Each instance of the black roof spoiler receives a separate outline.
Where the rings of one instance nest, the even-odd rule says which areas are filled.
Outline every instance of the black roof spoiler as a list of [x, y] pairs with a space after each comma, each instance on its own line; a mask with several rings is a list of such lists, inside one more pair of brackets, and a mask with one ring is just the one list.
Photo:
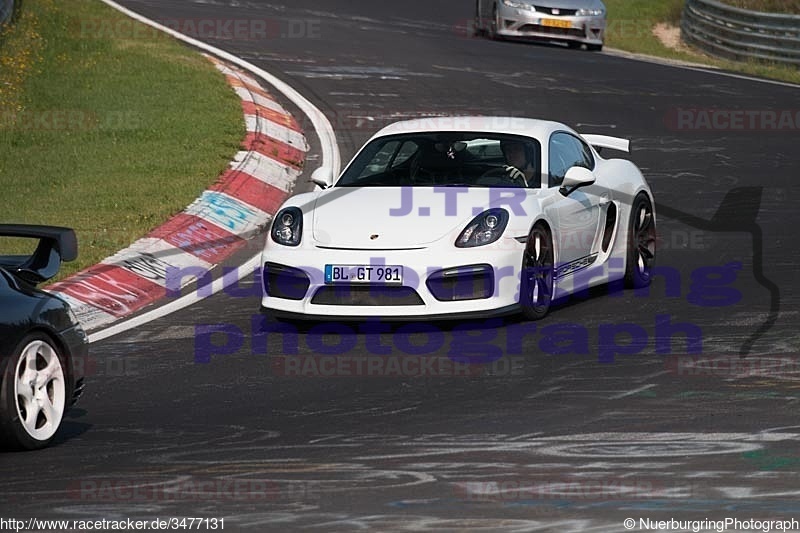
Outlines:
[[78, 247], [76, 234], [72, 229], [63, 227], [13, 224], [0, 224], [0, 237], [13, 237], [38, 239], [39, 243], [33, 254], [29, 256], [0, 256], [0, 265], [5, 267], [19, 277], [33, 284], [39, 284], [51, 278], [57, 274], [62, 261], [74, 261], [78, 255]]

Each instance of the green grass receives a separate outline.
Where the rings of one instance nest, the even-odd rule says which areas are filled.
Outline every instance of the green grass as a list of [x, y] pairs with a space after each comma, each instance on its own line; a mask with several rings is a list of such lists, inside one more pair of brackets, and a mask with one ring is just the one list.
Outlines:
[[25, 0], [21, 17], [0, 37], [3, 57], [28, 50], [24, 57], [0, 63], [0, 222], [50, 224], [74, 227], [79, 235], [80, 261], [65, 266], [64, 274], [97, 262], [123, 248], [181, 210], [219, 176], [237, 150], [245, 132], [239, 99], [211, 63], [198, 53], [151, 30], [135, 31], [128, 19], [96, 0]]
[[[800, 69], [794, 67], [753, 62], [736, 62], [712, 58], [707, 55], [684, 46], [680, 51], [667, 47], [653, 34], [653, 27], [660, 23], [665, 23], [678, 28], [685, 0], [604, 0], [608, 10], [608, 27], [606, 35], [606, 46], [613, 48], [670, 59], [693, 62], [751, 75], [796, 83], [800, 83]], [[752, 4], [766, 5], [770, 3], [779, 4], [778, 0], [750, 0]], [[789, 3], [798, 3], [800, 0], [789, 0]], [[746, 0], [728, 0], [732, 3]]]

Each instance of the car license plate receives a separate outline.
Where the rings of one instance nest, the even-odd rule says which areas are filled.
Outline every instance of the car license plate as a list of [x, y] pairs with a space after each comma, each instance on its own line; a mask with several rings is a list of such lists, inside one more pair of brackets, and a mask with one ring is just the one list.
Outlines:
[[571, 21], [566, 20], [552, 19], [548, 19], [544, 18], [546, 19], [541, 19], [541, 25], [550, 27], [567, 28], [573, 27]]
[[325, 266], [325, 284], [340, 283], [363, 283], [388, 284], [397, 285], [402, 284], [403, 272], [403, 266], [379, 265], [335, 265], [329, 264]]

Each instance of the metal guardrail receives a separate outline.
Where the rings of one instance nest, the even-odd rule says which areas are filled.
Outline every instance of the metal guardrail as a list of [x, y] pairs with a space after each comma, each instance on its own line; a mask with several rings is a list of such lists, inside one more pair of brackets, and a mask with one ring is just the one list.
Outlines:
[[0, 0], [0, 25], [4, 24], [10, 19], [13, 14], [14, 10], [14, 6], [15, 0]]
[[686, 0], [681, 23], [682, 37], [684, 41], [701, 49], [714, 56], [740, 61], [745, 60], [761, 60], [800, 65], [800, 15], [790, 15], [756, 12], [730, 6], [714, 0]]

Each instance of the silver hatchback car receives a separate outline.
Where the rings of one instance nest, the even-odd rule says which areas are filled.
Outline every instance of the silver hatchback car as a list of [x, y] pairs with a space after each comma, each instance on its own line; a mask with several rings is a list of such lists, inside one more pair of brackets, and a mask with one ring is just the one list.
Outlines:
[[588, 50], [602, 50], [606, 25], [606, 8], [601, 0], [477, 0], [475, 28], [477, 34], [487, 34], [493, 38], [517, 38], [564, 41], [571, 47], [578, 48], [585, 44]]

